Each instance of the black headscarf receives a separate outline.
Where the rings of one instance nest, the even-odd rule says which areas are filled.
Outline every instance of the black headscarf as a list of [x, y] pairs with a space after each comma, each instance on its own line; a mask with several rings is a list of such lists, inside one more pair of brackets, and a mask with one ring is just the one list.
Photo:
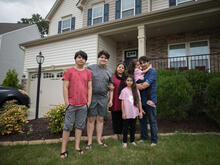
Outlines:
[[118, 94], [119, 96], [122, 90], [125, 86], [125, 81], [126, 77], [123, 73], [122, 77], [121, 77], [117, 75], [119, 74], [115, 73], [116, 78], [120, 80], [120, 83], [118, 91]]

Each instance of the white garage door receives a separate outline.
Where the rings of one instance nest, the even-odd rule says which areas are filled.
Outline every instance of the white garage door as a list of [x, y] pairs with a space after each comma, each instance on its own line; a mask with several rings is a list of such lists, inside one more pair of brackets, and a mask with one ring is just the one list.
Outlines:
[[[48, 110], [52, 107], [56, 105], [62, 104], [64, 103], [62, 85], [62, 80], [63, 72], [59, 71], [60, 72], [43, 72], [41, 75], [40, 93], [39, 108], [39, 117], [43, 117]], [[37, 74], [35, 73], [31, 75], [30, 88], [30, 92], [29, 94], [31, 98], [31, 105], [30, 109], [29, 118], [30, 119], [35, 117], [36, 105], [37, 82]]]

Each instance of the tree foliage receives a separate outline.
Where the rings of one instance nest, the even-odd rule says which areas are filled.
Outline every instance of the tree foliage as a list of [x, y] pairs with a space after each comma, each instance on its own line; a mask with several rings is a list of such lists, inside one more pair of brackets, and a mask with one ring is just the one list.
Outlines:
[[6, 72], [6, 76], [2, 84], [2, 86], [12, 87], [16, 88], [20, 88], [20, 89], [22, 88], [20, 84], [19, 83], [18, 74], [15, 69], [9, 69], [7, 73]]
[[42, 37], [45, 33], [48, 34], [48, 30], [49, 26], [48, 22], [43, 19], [39, 14], [33, 14], [31, 18], [21, 18], [21, 20], [16, 23], [32, 24], [36, 24], [37, 25], [39, 30], [41, 34]]

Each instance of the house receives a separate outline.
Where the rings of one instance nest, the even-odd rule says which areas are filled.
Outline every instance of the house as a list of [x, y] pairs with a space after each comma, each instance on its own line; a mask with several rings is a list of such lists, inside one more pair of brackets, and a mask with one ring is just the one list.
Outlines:
[[24, 52], [19, 48], [19, 44], [23, 42], [26, 42], [31, 40], [35, 40], [40, 38], [40, 34], [37, 26], [35, 25], [24, 24], [6, 23], [0, 23], [0, 84], [3, 84], [2, 83], [5, 78], [6, 74], [9, 69], [15, 69], [18, 74], [18, 77], [20, 81], [22, 78], [23, 73], [24, 57]]
[[[214, 0], [57, 0], [46, 17], [49, 22], [49, 33], [48, 37], [41, 39], [20, 44], [25, 49], [25, 56], [24, 73], [27, 78], [27, 89], [32, 99], [34, 106], [36, 95], [36, 75], [38, 66], [35, 60], [37, 54], [41, 51], [45, 59], [42, 68], [43, 74], [41, 82], [40, 107], [40, 115], [42, 116], [51, 106], [63, 103], [62, 88], [62, 83], [61, 79], [63, 70], [72, 66], [74, 62], [73, 57], [75, 52], [79, 50], [84, 50], [88, 55], [88, 65], [97, 63], [97, 53], [103, 49], [107, 50], [111, 55], [109, 62], [109, 66], [113, 71], [117, 63], [123, 61], [127, 63], [132, 59], [142, 56], [146, 56], [150, 58], [165, 59], [163, 63], [165, 68], [170, 68], [183, 66], [191, 68], [200, 67], [210, 67], [212, 61], [219, 60], [219, 56], [212, 59], [207, 54], [215, 54], [219, 53], [220, 47], [220, 1]], [[205, 55], [195, 61], [190, 55], [196, 56], [201, 54]], [[178, 58], [174, 60], [170, 60], [170, 58]], [[187, 64], [190, 60], [190, 65]]]

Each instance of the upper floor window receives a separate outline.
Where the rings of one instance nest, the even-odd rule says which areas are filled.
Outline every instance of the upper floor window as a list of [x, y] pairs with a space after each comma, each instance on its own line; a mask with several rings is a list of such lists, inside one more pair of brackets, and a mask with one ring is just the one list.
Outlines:
[[121, 0], [121, 10], [122, 14], [121, 12], [122, 18], [130, 16], [133, 16], [135, 12], [135, 0]]
[[129, 16], [133, 16], [139, 14], [141, 14], [142, 6], [142, 0], [116, 0], [115, 11], [115, 19], [124, 18], [128, 17]]
[[197, 0], [169, 0], [169, 6], [175, 6], [188, 2], [195, 1], [199, 1]]
[[71, 27], [71, 18], [67, 18], [67, 19], [62, 20], [62, 32], [69, 31], [70, 31]]
[[75, 28], [75, 17], [73, 17], [69, 16], [69, 17], [62, 18], [62, 20], [58, 22], [58, 33], [66, 32], [67, 31], [74, 30]]
[[104, 5], [100, 5], [102, 6], [97, 6], [93, 8], [92, 9], [92, 24], [94, 25], [100, 23], [104, 22], [103, 21], [104, 13]]

